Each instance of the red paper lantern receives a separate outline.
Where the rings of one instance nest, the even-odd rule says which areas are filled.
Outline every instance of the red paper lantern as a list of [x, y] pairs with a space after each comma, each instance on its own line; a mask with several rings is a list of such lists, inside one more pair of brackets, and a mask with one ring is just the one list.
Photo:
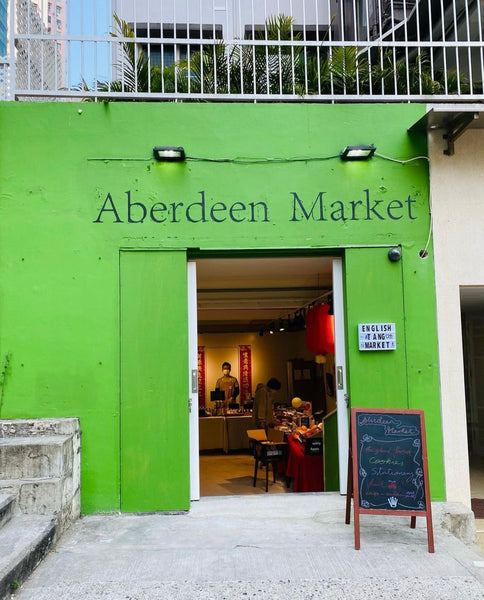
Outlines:
[[308, 312], [306, 316], [306, 344], [309, 350], [315, 354], [334, 354], [334, 316], [328, 314], [330, 309], [330, 305], [326, 303], [312, 307]]

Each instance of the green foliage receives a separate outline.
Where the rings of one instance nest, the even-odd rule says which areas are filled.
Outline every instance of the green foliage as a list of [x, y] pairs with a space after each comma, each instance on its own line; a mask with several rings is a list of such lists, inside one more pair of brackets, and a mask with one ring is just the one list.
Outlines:
[[328, 72], [333, 82], [333, 86], [337, 93], [344, 94], [368, 93], [368, 83], [370, 76], [370, 71], [369, 64], [364, 54], [359, 53], [357, 48], [353, 47], [336, 47], [328, 59]]
[[[264, 30], [254, 31], [255, 41], [278, 42], [273, 45], [236, 43], [230, 47], [221, 39], [202, 45], [201, 50], [192, 53], [189, 58], [167, 67], [150, 66], [146, 53], [129, 40], [121, 42], [121, 58], [116, 66], [122, 78], [111, 82], [97, 82], [97, 89], [102, 92], [175, 93], [192, 95], [187, 101], [198, 100], [192, 96], [212, 94], [223, 95], [289, 95], [310, 96], [315, 94], [336, 96], [425, 95], [469, 93], [470, 87], [463, 77], [459, 78], [456, 72], [447, 73], [447, 81], [444, 73], [435, 72], [424, 52], [410, 62], [408, 56], [398, 55], [395, 48], [362, 50], [352, 46], [340, 47], [321, 46], [315, 49], [305, 48], [301, 45], [279, 45], [280, 41], [301, 41], [300, 34], [293, 31], [293, 18], [282, 14], [267, 18]], [[133, 29], [115, 14], [116, 31], [111, 33], [112, 37], [134, 38]], [[76, 89], [89, 90], [84, 80]], [[477, 84], [478, 92], [482, 86]]]
[[[121, 43], [122, 57], [115, 66], [122, 72], [122, 79], [108, 84], [101, 83], [99, 86], [100, 91], [111, 91], [118, 92], [122, 91], [133, 92], [148, 91], [148, 86], [150, 77], [148, 60], [145, 54], [142, 50], [138, 50], [134, 42], [127, 42], [125, 41]], [[118, 29], [118, 33], [111, 33], [112, 37], [134, 38], [134, 31], [126, 22], [114, 14], [114, 19]]]

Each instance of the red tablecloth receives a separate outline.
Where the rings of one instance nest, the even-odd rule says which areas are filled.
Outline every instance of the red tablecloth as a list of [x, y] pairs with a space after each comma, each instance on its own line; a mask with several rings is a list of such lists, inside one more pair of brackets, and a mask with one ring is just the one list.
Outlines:
[[293, 492], [311, 492], [324, 491], [324, 464], [322, 455], [315, 456], [305, 455], [305, 450], [303, 444], [293, 439], [292, 435], [287, 437], [288, 449], [286, 476], [292, 478], [293, 482]]

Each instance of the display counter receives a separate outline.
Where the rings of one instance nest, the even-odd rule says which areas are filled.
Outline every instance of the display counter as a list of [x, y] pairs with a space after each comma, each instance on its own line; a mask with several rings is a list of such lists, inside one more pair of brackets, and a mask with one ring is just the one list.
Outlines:
[[293, 492], [315, 492], [324, 491], [324, 468], [323, 455], [306, 455], [304, 445], [297, 441], [290, 435], [287, 437], [288, 447], [286, 476], [292, 480], [292, 486]]
[[225, 417], [203, 417], [199, 418], [199, 450], [210, 450], [221, 449], [227, 452], [227, 430], [225, 421]]
[[253, 425], [252, 416], [226, 416], [227, 436], [227, 445], [229, 450], [249, 449], [249, 442], [247, 434], [247, 430], [253, 429]]
[[223, 417], [199, 417], [199, 450], [222, 450], [225, 452], [232, 450], [249, 449], [247, 430], [252, 429], [252, 416], [233, 416]]

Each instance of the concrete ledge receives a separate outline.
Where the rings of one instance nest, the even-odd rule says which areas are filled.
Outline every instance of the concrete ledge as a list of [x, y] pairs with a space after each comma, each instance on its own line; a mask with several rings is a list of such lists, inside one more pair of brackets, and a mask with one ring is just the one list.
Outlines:
[[56, 419], [0, 420], [0, 600], [10, 597], [12, 587], [24, 582], [53, 546], [56, 540], [80, 515], [80, 468], [81, 434], [78, 418]]
[[440, 522], [440, 525], [465, 543], [470, 544], [476, 542], [476, 531], [474, 514], [471, 509], [462, 503], [452, 502], [436, 502], [432, 504], [435, 525]]
[[1, 529], [0, 536], [0, 545], [10, 551], [0, 554], [0, 600], [9, 599], [12, 589], [12, 585], [20, 584], [26, 580], [32, 572], [53, 546], [56, 532], [56, 520], [51, 517], [43, 517], [28, 515], [14, 518]]
[[80, 516], [80, 478], [81, 434], [78, 418], [50, 419], [20, 419], [0, 420], [0, 493], [13, 495], [16, 499], [15, 514], [51, 515], [58, 517], [58, 525], [61, 532]]
[[0, 470], [3, 479], [25, 479], [53, 477], [61, 477], [65, 474], [72, 472], [73, 452], [72, 436], [62, 435], [55, 436], [48, 435], [39, 437], [13, 437], [0, 439]]
[[79, 422], [77, 418], [45, 418], [43, 419], [2, 419], [0, 422], [0, 438], [21, 437], [28, 437], [48, 435], [72, 435], [79, 432]]

